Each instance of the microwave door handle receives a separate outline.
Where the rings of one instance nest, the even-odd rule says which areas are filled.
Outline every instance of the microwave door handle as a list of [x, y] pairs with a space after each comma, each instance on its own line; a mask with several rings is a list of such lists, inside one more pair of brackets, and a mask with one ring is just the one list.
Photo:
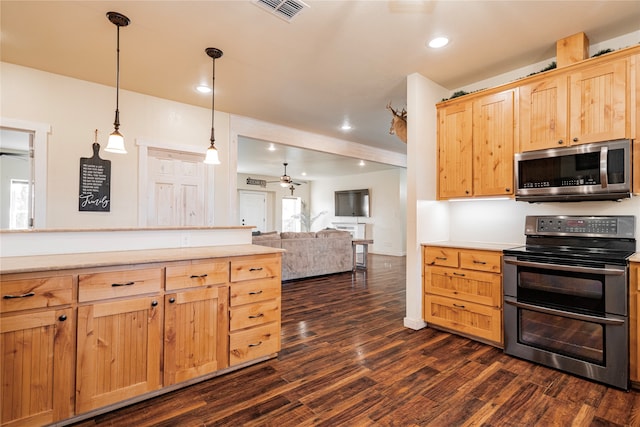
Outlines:
[[608, 154], [608, 147], [602, 147], [600, 153], [600, 174], [601, 188], [608, 188], [608, 176], [607, 172]]
[[523, 261], [508, 259], [504, 259], [504, 263], [510, 264], [518, 266], [538, 268], [542, 268], [550, 270], [565, 271], [569, 272], [598, 274], [609, 275], [624, 275], [626, 270], [622, 269], [600, 268], [576, 266], [560, 265], [527, 261]]

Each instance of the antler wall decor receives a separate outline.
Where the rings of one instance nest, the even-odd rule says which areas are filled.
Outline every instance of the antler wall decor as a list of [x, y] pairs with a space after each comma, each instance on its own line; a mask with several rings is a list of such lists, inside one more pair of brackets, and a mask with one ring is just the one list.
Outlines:
[[405, 143], [407, 143], [407, 112], [404, 107], [401, 112], [399, 112], [391, 106], [391, 102], [385, 107], [392, 112], [393, 116], [389, 133], [393, 135], [394, 134], [401, 140]]

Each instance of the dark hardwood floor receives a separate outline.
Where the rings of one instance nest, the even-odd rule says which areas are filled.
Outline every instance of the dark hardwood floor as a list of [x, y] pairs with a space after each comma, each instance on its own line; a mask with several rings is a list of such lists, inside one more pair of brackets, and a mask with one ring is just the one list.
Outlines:
[[405, 258], [369, 255], [369, 270], [290, 282], [283, 285], [282, 308], [282, 350], [277, 358], [82, 422], [78, 426], [405, 426], [640, 426], [640, 395], [638, 391], [625, 392], [504, 355], [501, 350], [461, 337], [428, 328], [416, 331], [403, 327], [405, 312]]

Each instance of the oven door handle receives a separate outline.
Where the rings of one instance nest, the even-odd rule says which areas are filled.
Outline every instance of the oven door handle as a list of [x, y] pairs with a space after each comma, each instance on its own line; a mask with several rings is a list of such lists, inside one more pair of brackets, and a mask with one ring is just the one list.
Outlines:
[[570, 318], [581, 321], [586, 321], [594, 323], [621, 326], [626, 322], [620, 319], [606, 318], [575, 313], [529, 304], [510, 300], [505, 298], [504, 302], [507, 304], [512, 305], [516, 307], [547, 314], [568, 318]]
[[509, 259], [504, 259], [504, 263], [511, 264], [518, 266], [540, 268], [562, 271], [581, 273], [591, 273], [609, 275], [625, 275], [625, 268], [618, 269], [575, 266], [571, 266], [525, 261], [521, 261]]

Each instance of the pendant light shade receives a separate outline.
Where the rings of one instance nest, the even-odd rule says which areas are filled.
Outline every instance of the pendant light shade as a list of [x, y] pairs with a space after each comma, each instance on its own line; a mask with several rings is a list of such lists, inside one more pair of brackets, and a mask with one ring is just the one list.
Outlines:
[[110, 134], [105, 151], [115, 153], [126, 154], [127, 152], [125, 148], [123, 135], [119, 131], [120, 124], [119, 117], [119, 73], [120, 63], [119, 32], [121, 26], [128, 26], [130, 22], [129, 18], [117, 12], [108, 12], [107, 17], [117, 28], [117, 50], [116, 73], [116, 105], [114, 125], [114, 131]]
[[213, 164], [215, 165], [220, 164], [217, 148], [215, 146], [214, 126], [215, 98], [215, 60], [223, 55], [223, 52], [219, 49], [210, 47], [205, 50], [207, 55], [212, 58], [213, 65], [212, 78], [212, 97], [211, 120], [211, 128], [210, 145], [207, 150], [204, 162], [206, 164]]

